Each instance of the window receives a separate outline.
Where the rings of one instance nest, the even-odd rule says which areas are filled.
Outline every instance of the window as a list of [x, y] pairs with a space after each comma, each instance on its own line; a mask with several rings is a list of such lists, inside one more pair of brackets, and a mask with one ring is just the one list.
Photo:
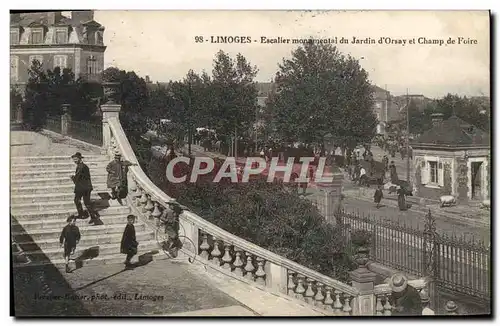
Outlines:
[[421, 176], [421, 183], [426, 185], [430, 187], [444, 187], [444, 176], [443, 163], [436, 157], [429, 158], [428, 156], [423, 163], [422, 161]]
[[87, 74], [90, 75], [98, 74], [99, 73], [98, 68], [98, 64], [97, 60], [94, 56], [90, 56], [87, 60]]
[[10, 59], [10, 75], [11, 81], [18, 81], [18, 66], [19, 58], [16, 56], [11, 56]]
[[429, 168], [429, 182], [431, 183], [438, 184], [438, 162], [434, 161], [430, 161], [428, 162]]
[[64, 44], [68, 42], [67, 39], [68, 33], [66, 29], [59, 29], [57, 30], [56, 31], [56, 43], [59, 44]]
[[31, 30], [30, 39], [30, 44], [41, 44], [44, 42], [43, 33], [43, 28], [36, 28], [38, 29], [33, 29]]
[[67, 68], [67, 56], [65, 55], [55, 55], [54, 58], [54, 68], [56, 67], [60, 67], [62, 71], [62, 69]]
[[19, 44], [20, 39], [19, 30], [11, 30], [10, 33], [10, 43], [13, 44]]
[[36, 60], [42, 65], [43, 65], [43, 56], [41, 55], [33, 55], [29, 57], [29, 66], [33, 65], [33, 61]]

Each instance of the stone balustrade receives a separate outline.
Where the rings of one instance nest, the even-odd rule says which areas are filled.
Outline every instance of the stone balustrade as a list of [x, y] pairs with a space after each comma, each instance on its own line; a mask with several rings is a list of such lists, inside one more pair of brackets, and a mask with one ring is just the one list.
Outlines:
[[[217, 270], [267, 291], [275, 293], [293, 300], [299, 300], [326, 314], [335, 315], [359, 315], [357, 300], [359, 293], [357, 289], [294, 262], [240, 238], [212, 224], [186, 209], [178, 218], [179, 228], [179, 237], [184, 238], [182, 249], [189, 256], [196, 256], [197, 261]], [[131, 166], [129, 177], [129, 199], [138, 211], [147, 219], [156, 225], [160, 225], [163, 216], [170, 211], [170, 205], [176, 201], [164, 193], [149, 179], [139, 166]], [[107, 116], [106, 121], [110, 135], [103, 138], [108, 139], [108, 153], [120, 152], [125, 160], [137, 162], [135, 155], [125, 135], [117, 116]]]

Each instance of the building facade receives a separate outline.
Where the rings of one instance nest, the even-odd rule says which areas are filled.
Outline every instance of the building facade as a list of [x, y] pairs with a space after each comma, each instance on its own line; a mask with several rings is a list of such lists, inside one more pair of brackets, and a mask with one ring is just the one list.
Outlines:
[[61, 12], [10, 14], [10, 72], [11, 84], [22, 90], [28, 79], [28, 70], [34, 60], [40, 62], [44, 70], [52, 69], [56, 67], [69, 68], [74, 72], [76, 78], [81, 77], [90, 80], [98, 81], [104, 68], [104, 55], [106, 48], [103, 41], [104, 35], [104, 27], [94, 20], [94, 11], [70, 11], [71, 17], [64, 16]]
[[460, 201], [474, 200], [479, 201], [490, 199], [491, 182], [490, 151], [490, 137], [488, 133], [454, 116], [443, 122], [439, 116], [434, 116], [433, 121], [434, 126], [423, 134], [411, 144], [414, 158], [412, 171], [414, 171], [413, 179], [414, 193], [421, 197], [436, 199], [443, 195], [453, 195]]

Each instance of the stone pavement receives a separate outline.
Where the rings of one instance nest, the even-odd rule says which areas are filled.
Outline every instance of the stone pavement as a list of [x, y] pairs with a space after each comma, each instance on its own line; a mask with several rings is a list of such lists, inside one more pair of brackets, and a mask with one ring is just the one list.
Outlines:
[[[21, 315], [40, 315], [35, 308], [52, 301], [51, 308], [46, 307], [46, 314], [54, 316], [72, 316], [81, 315], [104, 316], [312, 316], [321, 314], [298, 302], [279, 297], [215, 271], [200, 264], [192, 264], [182, 260], [159, 260], [128, 270], [124, 269], [124, 264], [113, 264], [83, 267], [67, 274], [61, 269], [56, 269], [52, 266], [44, 267], [46, 280], [58, 280], [56, 284], [49, 284], [51, 291], [47, 292], [31, 286], [30, 293], [19, 294], [20, 283], [16, 287], [16, 302], [31, 302], [31, 304], [25, 304]], [[60, 309], [54, 309], [54, 305], [59, 305]], [[68, 284], [64, 288], [59, 285]], [[29, 296], [28, 300], [21, 299]]]
[[77, 151], [81, 152], [84, 155], [97, 155], [101, 152], [94, 146], [85, 146], [84, 144], [73, 142], [62, 137], [55, 137], [51, 134], [45, 133], [44, 134], [27, 131], [10, 131], [10, 153], [11, 157], [28, 156], [70, 156]]

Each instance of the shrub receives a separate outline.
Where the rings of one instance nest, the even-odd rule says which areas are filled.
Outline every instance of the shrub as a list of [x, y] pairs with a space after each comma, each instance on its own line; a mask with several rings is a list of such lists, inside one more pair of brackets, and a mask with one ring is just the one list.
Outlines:
[[[157, 185], [168, 194], [210, 222], [235, 235], [321, 273], [345, 282], [348, 280], [348, 271], [352, 270], [353, 264], [347, 255], [341, 228], [326, 223], [323, 217], [312, 203], [289, 191], [283, 184], [266, 182], [265, 178], [256, 178], [252, 182], [235, 184], [226, 179], [222, 179], [220, 183], [211, 182], [221, 165], [217, 165], [213, 172], [198, 179], [197, 183], [190, 183], [170, 184], [166, 182]], [[189, 174], [190, 167], [184, 165], [181, 169]]]

